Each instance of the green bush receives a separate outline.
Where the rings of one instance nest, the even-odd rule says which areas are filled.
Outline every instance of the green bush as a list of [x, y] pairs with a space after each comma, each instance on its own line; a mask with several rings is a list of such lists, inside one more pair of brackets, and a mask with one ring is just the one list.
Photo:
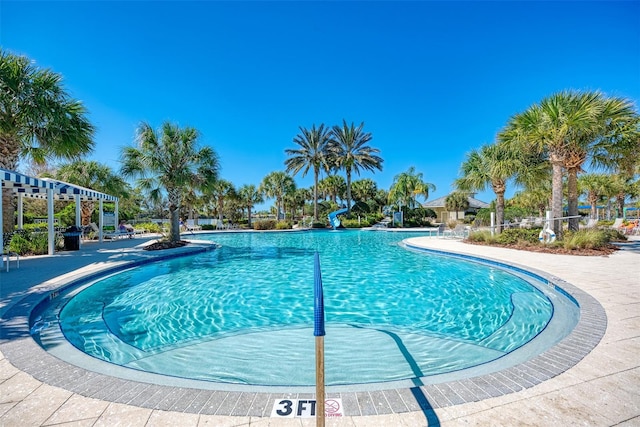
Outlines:
[[278, 221], [275, 225], [275, 229], [280, 230], [288, 229], [292, 229], [292, 224], [290, 221], [282, 220], [283, 221]]
[[502, 231], [497, 237], [497, 242], [501, 244], [539, 244], [539, 237], [540, 229], [531, 228], [533, 229], [507, 229]]
[[253, 228], [256, 230], [272, 230], [276, 228], [276, 220], [270, 219], [265, 219], [267, 220], [263, 220], [255, 221], [253, 224]]
[[480, 230], [476, 231], [472, 231], [466, 239], [471, 242], [486, 243], [493, 244], [497, 243], [497, 235], [492, 236], [490, 231], [484, 230]]
[[355, 228], [368, 227], [369, 222], [364, 219], [358, 222], [358, 219], [342, 219], [341, 222], [342, 226], [346, 228]]
[[327, 227], [327, 225], [325, 222], [321, 222], [320, 221], [316, 222], [313, 222], [312, 224], [312, 228], [317, 229], [323, 229]]
[[[9, 243], [9, 250], [17, 253], [21, 255], [42, 255], [48, 253], [48, 234], [44, 232], [36, 232], [22, 231], [14, 234]], [[56, 243], [56, 248], [62, 246]]]
[[202, 230], [203, 230], [212, 231], [210, 230], [215, 230], [216, 227], [212, 224], [203, 224], [202, 226], [201, 224]]
[[135, 224], [134, 228], [145, 229], [147, 230], [151, 233], [160, 233], [161, 231], [161, 226], [158, 224], [154, 222], [142, 222], [144, 223], [139, 223]]
[[593, 229], [585, 229], [574, 232], [567, 231], [563, 237], [562, 244], [563, 248], [571, 250], [576, 249], [599, 249], [607, 246], [610, 242], [609, 233], [603, 230]]
[[9, 251], [17, 253], [21, 255], [24, 255], [30, 252], [30, 248], [31, 246], [30, 242], [26, 236], [26, 234], [21, 233], [19, 234], [14, 234], [11, 239], [9, 243]]

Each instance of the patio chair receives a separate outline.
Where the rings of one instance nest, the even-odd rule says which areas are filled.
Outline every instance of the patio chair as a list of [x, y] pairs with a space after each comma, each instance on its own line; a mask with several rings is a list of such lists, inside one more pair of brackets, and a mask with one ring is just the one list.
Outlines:
[[611, 226], [610, 229], [616, 230], [622, 232], [622, 228], [621, 230], [624, 220], [624, 218], [616, 218], [614, 222]]

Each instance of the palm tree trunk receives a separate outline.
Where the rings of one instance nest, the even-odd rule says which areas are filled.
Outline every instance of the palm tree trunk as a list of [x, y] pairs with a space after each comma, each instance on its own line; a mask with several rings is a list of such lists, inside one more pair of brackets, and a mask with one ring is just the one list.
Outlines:
[[[8, 170], [15, 171], [18, 165], [20, 148], [20, 144], [17, 138], [6, 134], [0, 134], [0, 167]], [[3, 224], [0, 224], [3, 232], [13, 232], [15, 225], [15, 207], [13, 203], [13, 194], [12, 189], [2, 189]]]
[[314, 221], [318, 222], [318, 178], [319, 172], [317, 166], [315, 166], [314, 169], [314, 192], [313, 196], [314, 210]]
[[347, 207], [348, 211], [347, 212], [347, 216], [350, 216], [351, 212], [351, 170], [347, 168], [346, 173], [346, 183], [347, 187], [346, 189], [347, 193], [346, 195], [347, 201]]
[[616, 194], [616, 204], [617, 218], [621, 218], [624, 217], [624, 205], [626, 197], [626, 194], [623, 192]]
[[[579, 214], [578, 205], [578, 183], [577, 178], [578, 168], [570, 168], [568, 171], [567, 185], [568, 189], [568, 216], [576, 216]], [[570, 218], [568, 222], [568, 229], [575, 232], [579, 230], [579, 218]]]
[[[552, 170], [552, 197], [551, 212], [553, 218], [561, 218], [562, 216], [563, 195], [562, 172], [562, 162], [554, 159], [555, 156], [551, 156]], [[562, 221], [558, 219], [553, 221], [553, 230], [558, 239], [562, 239]]]

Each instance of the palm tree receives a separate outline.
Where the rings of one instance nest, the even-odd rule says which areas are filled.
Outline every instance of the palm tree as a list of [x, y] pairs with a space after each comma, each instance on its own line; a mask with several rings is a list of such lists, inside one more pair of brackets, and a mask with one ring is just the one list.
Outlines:
[[295, 219], [297, 211], [300, 207], [304, 215], [304, 208], [305, 202], [308, 197], [308, 190], [305, 188], [301, 188], [290, 192], [286, 193], [283, 198], [283, 202], [285, 206], [285, 209], [290, 209], [292, 222]]
[[252, 228], [251, 218], [252, 214], [251, 211], [254, 206], [259, 203], [263, 203], [264, 200], [262, 194], [258, 190], [255, 185], [243, 185], [238, 192], [238, 196], [240, 200], [240, 203], [242, 206], [247, 208], [248, 222], [248, 227]]
[[232, 183], [223, 179], [218, 179], [206, 186], [203, 190], [205, 197], [213, 197], [219, 222], [222, 222], [224, 217], [224, 208], [225, 200], [234, 197], [235, 193], [235, 189]]
[[[101, 164], [95, 161], [90, 161], [82, 160], [62, 165], [58, 170], [56, 174], [56, 178], [64, 181], [101, 192], [119, 197], [127, 197], [131, 192], [129, 184], [123, 180], [121, 176], [115, 174], [110, 167]], [[88, 225], [91, 221], [91, 217], [95, 209], [95, 201], [81, 201], [81, 225]]]
[[323, 194], [326, 199], [327, 195], [330, 199], [330, 200], [337, 204], [338, 197], [343, 199], [344, 195], [346, 191], [346, 183], [344, 178], [338, 175], [331, 175], [319, 182], [319, 189]]
[[471, 151], [461, 166], [460, 173], [461, 177], [454, 182], [457, 189], [464, 192], [485, 191], [489, 185], [496, 195], [496, 210], [497, 232], [501, 232], [503, 227], [505, 202], [504, 197], [506, 190], [507, 181], [514, 176], [521, 167], [518, 153], [508, 149], [506, 144], [488, 144]]
[[179, 216], [183, 195], [187, 188], [192, 187], [201, 188], [205, 183], [210, 182], [218, 176], [219, 164], [217, 155], [211, 147], [198, 147], [199, 132], [190, 126], [182, 129], [166, 121], [157, 132], [148, 123], [142, 123], [137, 130], [136, 138], [138, 147], [124, 147], [122, 154], [122, 163], [121, 172], [126, 177], [135, 177], [139, 186], [148, 193], [151, 200], [160, 200], [165, 191], [167, 196], [171, 225], [168, 237], [170, 241], [175, 242], [180, 240]]
[[302, 169], [302, 176], [305, 177], [310, 168], [313, 168], [314, 176], [314, 192], [313, 196], [314, 204], [314, 220], [318, 221], [318, 179], [321, 168], [328, 172], [329, 166], [327, 162], [327, 151], [331, 136], [331, 131], [322, 124], [316, 129], [315, 123], [310, 130], [300, 127], [301, 133], [297, 135], [293, 140], [300, 148], [296, 149], [286, 149], [285, 152], [290, 157], [285, 160], [286, 170], [287, 173], [292, 172], [294, 176]]
[[469, 207], [469, 194], [466, 192], [459, 191], [455, 191], [445, 197], [445, 208], [449, 211], [456, 211], [456, 220], [458, 220], [458, 211], [466, 211]]
[[423, 181], [423, 173], [416, 173], [415, 167], [411, 166], [408, 170], [395, 176], [390, 190], [388, 196], [389, 203], [394, 204], [398, 204], [400, 207], [405, 206], [411, 209], [419, 206], [417, 199], [418, 196], [423, 196], [426, 200], [429, 195], [429, 191], [435, 191], [436, 185]]
[[591, 219], [597, 219], [597, 202], [601, 200], [603, 196], [610, 192], [611, 186], [611, 176], [602, 174], [589, 173], [582, 176], [578, 179], [578, 184], [581, 194], [586, 194], [587, 198], [587, 202], [591, 205]]
[[330, 153], [330, 164], [334, 167], [345, 170], [346, 176], [346, 194], [348, 214], [350, 213], [351, 205], [351, 182], [352, 172], [356, 172], [359, 176], [361, 169], [372, 171], [375, 169], [382, 170], [383, 159], [377, 155], [381, 151], [365, 144], [370, 142], [372, 138], [372, 134], [363, 132], [364, 121], [356, 128], [352, 122], [349, 127], [344, 119], [342, 126], [333, 126], [332, 131], [332, 138], [329, 149]]
[[276, 199], [276, 205], [277, 219], [282, 219], [280, 214], [284, 215], [283, 204], [283, 199], [284, 195], [294, 191], [296, 187], [293, 179], [284, 172], [276, 171], [277, 172], [272, 172], [265, 177], [260, 185], [259, 191], [267, 196], [267, 197]]
[[352, 196], [355, 201], [361, 201], [366, 202], [375, 198], [377, 191], [377, 185], [370, 177], [365, 179], [357, 180], [352, 183]]
[[[0, 47], [0, 167], [10, 170], [16, 170], [20, 160], [33, 160], [40, 164], [50, 159], [76, 160], [92, 151], [94, 144], [93, 140], [94, 128], [86, 117], [87, 112], [82, 103], [71, 98], [62, 85], [62, 77], [48, 69], [40, 69], [34, 66], [29, 58], [11, 54]], [[3, 204], [3, 231], [13, 231], [14, 209], [11, 190], [2, 190]]]
[[[633, 120], [637, 115], [634, 111], [630, 102], [620, 98], [607, 98], [599, 92], [581, 92], [565, 91], [552, 95], [512, 118], [509, 126], [519, 134], [519, 139], [526, 145], [546, 154], [552, 166], [552, 196], [551, 211], [554, 218], [562, 218], [563, 194], [563, 169], [569, 174], [567, 179], [569, 216], [577, 215], [577, 175], [588, 158], [600, 147], [607, 147], [605, 151], [615, 151], [611, 146], [613, 139], [611, 132], [623, 122]], [[553, 226], [554, 232], [559, 238], [562, 234], [561, 220], [555, 220]], [[578, 229], [577, 218], [569, 223], [570, 229]]]

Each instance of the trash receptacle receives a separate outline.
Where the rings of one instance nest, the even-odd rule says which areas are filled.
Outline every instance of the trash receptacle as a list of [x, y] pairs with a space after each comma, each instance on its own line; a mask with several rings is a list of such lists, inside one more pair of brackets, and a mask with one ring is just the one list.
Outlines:
[[69, 251], [75, 250], [79, 250], [80, 246], [81, 228], [74, 226], [72, 226], [67, 228], [63, 234], [64, 240], [64, 250]]

